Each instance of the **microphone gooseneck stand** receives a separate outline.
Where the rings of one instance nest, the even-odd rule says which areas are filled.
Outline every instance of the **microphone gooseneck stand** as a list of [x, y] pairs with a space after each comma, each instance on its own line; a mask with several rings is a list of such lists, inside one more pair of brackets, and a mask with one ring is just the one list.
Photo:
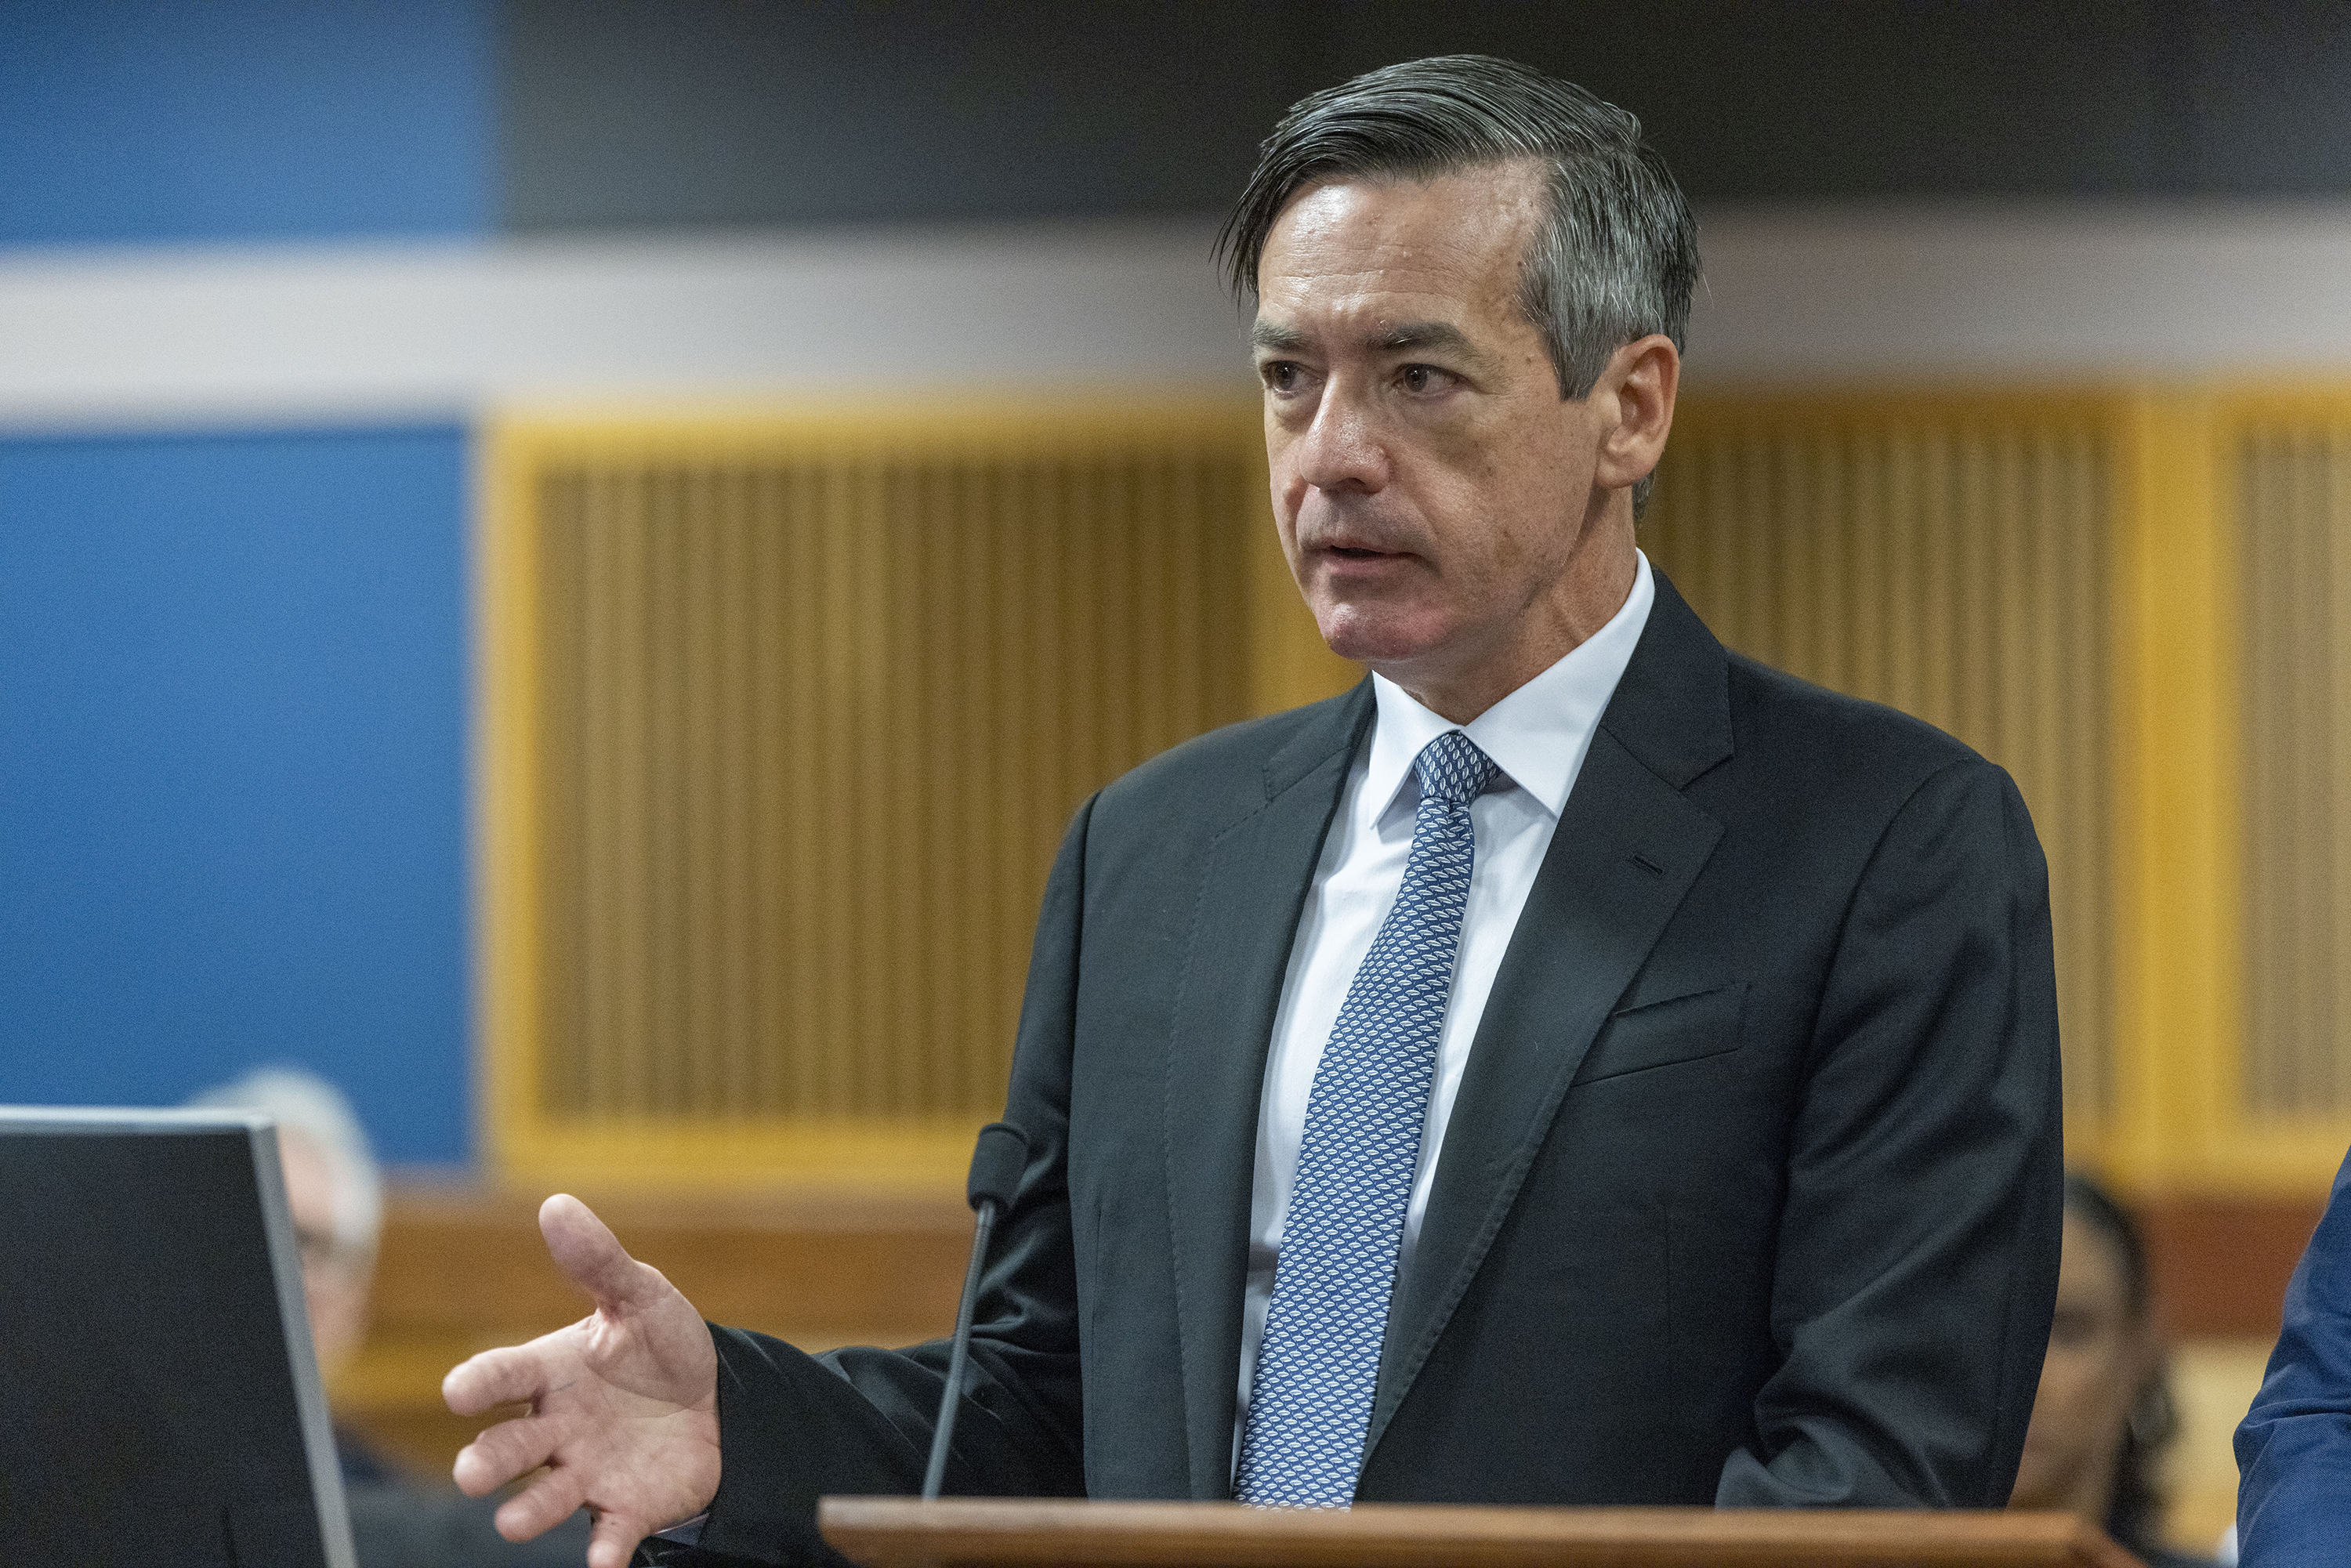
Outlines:
[[939, 1498], [965, 1376], [977, 1291], [995, 1221], [1009, 1206], [1026, 1164], [1029, 1140], [1018, 1127], [997, 1122], [980, 1130], [967, 1182], [967, 1199], [977, 1214], [973, 1249], [956, 1316], [949, 1364], [921, 1496], [926, 1500]]

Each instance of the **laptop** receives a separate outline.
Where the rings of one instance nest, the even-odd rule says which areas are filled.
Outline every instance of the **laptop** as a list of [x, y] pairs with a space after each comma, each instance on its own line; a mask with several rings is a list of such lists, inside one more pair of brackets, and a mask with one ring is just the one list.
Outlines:
[[315, 1361], [273, 1122], [241, 1111], [0, 1108], [0, 1535], [13, 1562], [236, 1568], [357, 1568], [333, 1438]]

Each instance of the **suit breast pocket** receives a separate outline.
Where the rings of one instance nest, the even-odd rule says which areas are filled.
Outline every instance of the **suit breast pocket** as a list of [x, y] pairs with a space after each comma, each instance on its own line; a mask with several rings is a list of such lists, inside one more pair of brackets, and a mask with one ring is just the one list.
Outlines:
[[1613, 1014], [1581, 1063], [1571, 1086], [1729, 1053], [1741, 1045], [1740, 1022], [1748, 983], [1742, 981], [1630, 1008]]

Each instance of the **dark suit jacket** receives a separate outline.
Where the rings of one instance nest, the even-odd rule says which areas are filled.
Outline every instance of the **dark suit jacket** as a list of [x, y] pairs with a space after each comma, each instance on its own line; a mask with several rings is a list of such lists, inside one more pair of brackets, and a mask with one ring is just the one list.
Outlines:
[[[1596, 735], [1493, 987], [1453, 1112], [1413, 1268], [1396, 1285], [1358, 1496], [1367, 1500], [1997, 1507], [2011, 1488], [2051, 1322], [2061, 1216], [2058, 1055], [2045, 867], [2022, 801], [2003, 772], [1928, 726], [1728, 655], [1660, 574], [1653, 612]], [[1076, 816], [1053, 870], [1037, 936], [1006, 1114], [1030, 1135], [1032, 1158], [987, 1280], [949, 1490], [1132, 1498], [1228, 1497], [1250, 1183], [1262, 1071], [1295, 927], [1344, 779], [1374, 711], [1369, 689], [1188, 742], [1106, 788]], [[915, 1489], [941, 1377], [943, 1350], [842, 1352], [814, 1361], [770, 1340], [719, 1330], [724, 1474], [705, 1543], [752, 1557], [806, 1553], [815, 1495]]]

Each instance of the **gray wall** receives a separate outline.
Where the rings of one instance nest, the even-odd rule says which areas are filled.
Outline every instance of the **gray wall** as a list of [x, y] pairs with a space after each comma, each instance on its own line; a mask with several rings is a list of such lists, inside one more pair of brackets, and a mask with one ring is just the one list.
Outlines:
[[2336, 194], [2351, 188], [2351, 8], [2338, 5], [1697, 0], [1690, 4], [1365, 4], [1337, 0], [857, 5], [810, 0], [509, 0], [505, 14], [505, 224], [520, 230], [1115, 215], [1220, 211], [1241, 183], [1259, 140], [1285, 106], [1308, 91], [1390, 60], [1463, 49], [1509, 54], [1580, 81], [1640, 114], [1693, 196], [1702, 202], [1891, 197], [2035, 197]]

